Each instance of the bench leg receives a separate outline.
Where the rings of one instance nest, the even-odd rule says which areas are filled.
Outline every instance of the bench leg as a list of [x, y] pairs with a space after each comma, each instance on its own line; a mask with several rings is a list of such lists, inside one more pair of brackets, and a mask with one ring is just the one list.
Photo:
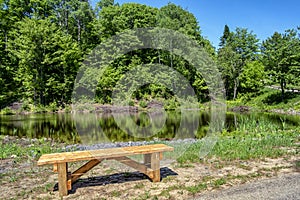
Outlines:
[[58, 182], [59, 194], [60, 196], [64, 196], [68, 195], [67, 182], [67, 163], [59, 163], [58, 165], [57, 163], [58, 175]]
[[151, 154], [145, 154], [144, 157], [144, 165], [150, 168], [151, 168]]
[[150, 167], [153, 171], [153, 178], [151, 178], [153, 182], [160, 182], [160, 153], [153, 153], [149, 154], [145, 154], [144, 157], [144, 164], [148, 167]]
[[160, 153], [152, 153], [151, 156], [151, 168], [154, 172], [153, 171], [154, 175], [154, 176], [152, 180], [154, 182], [160, 182]]

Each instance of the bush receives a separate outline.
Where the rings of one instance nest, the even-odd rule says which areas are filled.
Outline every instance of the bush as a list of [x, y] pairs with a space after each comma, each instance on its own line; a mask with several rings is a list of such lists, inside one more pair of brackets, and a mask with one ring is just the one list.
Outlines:
[[33, 113], [46, 113], [47, 112], [46, 108], [42, 105], [39, 104], [39, 105], [33, 107]]
[[30, 105], [28, 101], [24, 101], [22, 104], [21, 108], [21, 112], [24, 111], [30, 111], [31, 109]]
[[176, 98], [170, 98], [172, 99], [165, 100], [164, 107], [164, 109], [169, 110], [174, 110], [179, 107], [180, 107], [179, 101], [178, 103], [176, 100]]
[[47, 108], [47, 110], [51, 112], [55, 112], [58, 111], [57, 103], [55, 102], [53, 102], [49, 104]]
[[7, 107], [1, 110], [1, 114], [6, 115], [12, 115], [16, 113], [11, 109], [12, 108]]
[[147, 107], [147, 103], [146, 102], [142, 100], [142, 101], [139, 102], [139, 106], [143, 108], [146, 108]]
[[129, 102], [129, 106], [135, 106], [135, 105], [134, 101], [130, 100]]
[[72, 109], [71, 105], [66, 105], [64, 109], [65, 114], [66, 113], [70, 113], [72, 110]]

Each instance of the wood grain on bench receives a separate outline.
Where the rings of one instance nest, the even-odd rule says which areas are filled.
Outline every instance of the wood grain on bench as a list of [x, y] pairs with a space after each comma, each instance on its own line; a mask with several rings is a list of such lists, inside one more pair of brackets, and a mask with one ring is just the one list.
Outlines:
[[[60, 196], [64, 196], [68, 194], [68, 190], [71, 190], [72, 184], [80, 178], [84, 174], [100, 163], [102, 161], [106, 159], [111, 160], [111, 159], [116, 160], [133, 168], [145, 174], [154, 182], [160, 182], [160, 161], [162, 158], [162, 153], [168, 151], [174, 151], [173, 147], [168, 146], [163, 144], [153, 144], [153, 145], [125, 147], [104, 149], [83, 151], [67, 152], [49, 154], [45, 154], [40, 157], [37, 163], [38, 166], [50, 164], [54, 166], [53, 170], [58, 173], [59, 188], [59, 192]], [[68, 162], [84, 161], [85, 160], [89, 161], [87, 163], [72, 173], [68, 173]], [[140, 163], [127, 157], [128, 156], [137, 155], [142, 153], [144, 156], [144, 163]]]

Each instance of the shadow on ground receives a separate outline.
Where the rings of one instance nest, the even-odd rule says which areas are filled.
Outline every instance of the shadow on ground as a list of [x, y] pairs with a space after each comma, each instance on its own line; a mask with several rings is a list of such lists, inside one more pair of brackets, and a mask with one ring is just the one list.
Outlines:
[[[102, 186], [112, 184], [116, 184], [130, 182], [138, 181], [147, 179], [151, 181], [145, 174], [138, 172], [124, 172], [122, 173], [118, 173], [110, 175], [100, 176], [91, 177], [85, 178], [80, 179], [73, 184], [72, 186], [72, 190], [69, 191], [69, 194], [74, 194], [78, 188], [92, 187], [95, 186]], [[160, 169], [161, 180], [170, 176], [177, 176], [178, 174], [172, 170], [167, 167], [165, 167]], [[58, 191], [58, 182], [54, 187], [53, 191]]]

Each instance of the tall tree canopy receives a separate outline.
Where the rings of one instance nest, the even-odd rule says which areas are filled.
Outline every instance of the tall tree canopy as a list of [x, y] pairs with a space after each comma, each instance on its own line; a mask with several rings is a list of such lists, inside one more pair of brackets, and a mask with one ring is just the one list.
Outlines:
[[15, 75], [14, 79], [20, 87], [18, 89], [18, 94], [21, 94], [24, 98], [33, 100], [35, 104], [41, 104], [45, 105], [51, 102], [65, 102], [70, 100], [70, 98], [73, 82], [77, 72], [78, 66], [78, 62], [81, 56], [77, 43], [75, 43], [70, 36], [66, 35], [48, 20], [44, 20], [28, 19], [28, 18], [16, 23], [17, 29], [11, 32], [11, 39], [8, 44], [8, 51], [11, 59], [15, 59], [15, 63], [18, 67], [13, 75]]
[[300, 39], [298, 31], [294, 29], [291, 29], [282, 34], [275, 32], [273, 35], [263, 42], [262, 47], [263, 60], [270, 78], [274, 83], [279, 83], [281, 88], [282, 98], [284, 98], [285, 89], [289, 86], [297, 86], [300, 82], [300, 77], [299, 79], [300, 71]]
[[254, 33], [250, 32], [246, 29], [242, 28], [236, 28], [234, 32], [230, 32], [229, 27], [225, 25], [223, 37], [221, 37], [220, 48], [218, 51], [218, 62], [220, 67], [220, 71], [222, 72], [225, 85], [226, 89], [226, 93], [228, 98], [233, 98], [233, 99], [237, 98], [239, 87], [240, 89], [240, 77], [243, 72], [245, 67], [248, 62], [254, 61], [258, 59], [259, 45], [259, 41]]
[[[136, 28], [146, 28], [153, 27], [171, 29], [186, 35], [198, 43], [219, 65], [225, 85], [227, 97], [232, 100], [246, 93], [258, 92], [265, 82], [280, 85], [283, 98], [286, 89], [298, 86], [300, 82], [300, 42], [299, 29], [292, 29], [282, 33], [276, 32], [260, 45], [256, 35], [251, 31], [245, 28], [237, 28], [233, 31], [226, 25], [217, 51], [206, 38], [202, 35], [199, 23], [194, 15], [180, 6], [170, 3], [158, 9], [150, 6], [134, 3], [116, 4], [114, 0], [100, 0], [93, 9], [88, 0], [0, 0], [0, 107], [4, 107], [15, 101], [27, 101], [31, 103], [47, 105], [53, 102], [63, 105], [70, 102], [71, 95], [76, 75], [85, 58], [95, 47], [116, 34]], [[102, 103], [109, 103], [114, 86], [122, 78], [124, 73], [142, 64], [153, 64], [157, 63], [169, 66], [182, 74], [194, 89], [200, 101], [205, 101], [209, 100], [207, 85], [201, 74], [182, 57], [175, 55], [173, 51], [168, 52], [158, 49], [143, 49], [130, 52], [117, 59], [108, 67], [104, 77], [98, 81], [96, 93], [96, 100]], [[147, 100], [157, 97], [164, 99], [173, 97], [173, 93], [163, 86], [150, 84], [135, 92], [132, 98], [136, 100]], [[141, 38], [134, 37], [128, 48], [141, 44]], [[173, 74], [161, 74], [167, 78], [172, 79]], [[179, 41], [170, 41], [170, 47], [173, 43]]]
[[[63, 104], [69, 103], [74, 81], [78, 70], [86, 54], [95, 47], [114, 35], [127, 30], [138, 28], [158, 27], [172, 29], [187, 35], [195, 40], [213, 56], [215, 51], [210, 42], [201, 35], [200, 27], [194, 15], [177, 5], [170, 3], [160, 9], [136, 3], [115, 4], [115, 0], [100, 0], [93, 9], [88, 0], [67, 0], [63, 1], [53, 0], [0, 0], [0, 46], [1, 50], [0, 63], [0, 82], [2, 86], [0, 90], [0, 102], [2, 107], [13, 101], [26, 101], [30, 103], [47, 105], [52, 102]], [[202, 77], [188, 62], [172, 53], [159, 50], [147, 49], [129, 53], [114, 61], [105, 73], [105, 77], [99, 81], [97, 89], [97, 101], [109, 103], [113, 87], [125, 72], [141, 64], [159, 63], [170, 66], [184, 75], [195, 88], [199, 97], [207, 100], [207, 89]], [[134, 98], [138, 99], [145, 98], [150, 98], [158, 95], [163, 98], [169, 98], [171, 94], [165, 87], [154, 85], [149, 85], [136, 92]], [[140, 43], [137, 37], [131, 45]], [[171, 73], [165, 76], [171, 78]]]

